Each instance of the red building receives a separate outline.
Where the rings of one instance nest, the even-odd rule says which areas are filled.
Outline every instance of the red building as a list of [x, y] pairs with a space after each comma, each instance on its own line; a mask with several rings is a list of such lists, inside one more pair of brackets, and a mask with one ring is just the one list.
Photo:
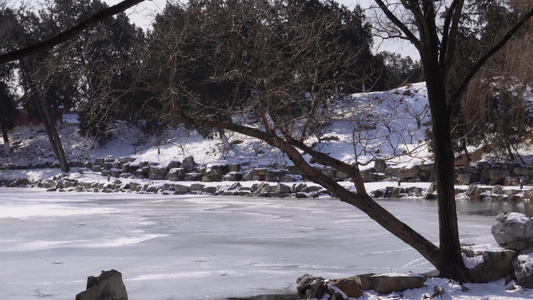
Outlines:
[[[38, 113], [34, 113], [30, 114], [26, 109], [20, 107], [16, 109], [19, 111], [19, 115], [17, 117], [14, 122], [14, 126], [16, 127], [25, 126], [29, 126], [31, 122], [35, 127], [36, 126], [40, 125], [41, 123], [40, 115]], [[50, 112], [50, 118], [51, 116], [53, 122], [56, 123], [59, 121], [61, 122], [63, 117], [63, 113], [62, 109], [58, 109], [60, 110]]]

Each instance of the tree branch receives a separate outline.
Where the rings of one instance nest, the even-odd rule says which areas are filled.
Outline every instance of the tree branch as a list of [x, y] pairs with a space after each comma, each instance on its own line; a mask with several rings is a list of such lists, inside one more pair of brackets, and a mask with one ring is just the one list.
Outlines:
[[74, 38], [84, 30], [107, 18], [124, 11], [127, 9], [144, 1], [145, 0], [124, 0], [124, 1], [105, 9], [82, 21], [73, 27], [67, 29], [54, 36], [27, 47], [13, 51], [0, 55], [0, 65], [25, 57], [43, 50], [48, 49]]
[[464, 92], [469, 83], [472, 79], [486, 62], [489, 59], [501, 49], [505, 46], [508, 41], [512, 38], [529, 19], [533, 17], [533, 8], [529, 12], [524, 15], [514, 27], [509, 30], [505, 36], [482, 56], [467, 75], [457, 89], [450, 99], [448, 106], [448, 111], [451, 111], [457, 104], [461, 96]]
[[439, 60], [440, 60], [441, 69], [443, 69], [445, 73], [448, 73], [452, 63], [455, 52], [456, 44], [456, 40], [459, 24], [460, 18], [462, 11], [464, 0], [454, 0], [449, 8], [446, 13], [442, 39], [442, 47]]
[[[191, 125], [197, 125], [200, 123], [241, 133], [264, 141], [270, 145], [279, 149], [288, 156], [301, 171], [314, 182], [319, 184], [328, 190], [336, 194], [340, 201], [350, 204], [366, 213], [368, 216], [394, 235], [417, 250], [425, 258], [436, 267], [440, 269], [441, 265], [437, 258], [440, 249], [406, 224], [402, 222], [372, 199], [367, 193], [353, 193], [340, 185], [320, 171], [315, 169], [307, 163], [297, 149], [299, 147], [292, 144], [292, 142], [275, 135], [253, 128], [237, 124], [211, 120], [197, 120], [182, 116], [177, 116], [176, 121]], [[354, 182], [357, 186], [364, 186], [363, 179], [359, 177], [358, 182]]]
[[383, 12], [393, 23], [396, 26], [404, 33], [409, 41], [419, 50], [420, 50], [420, 42], [416, 37], [403, 22], [402, 22], [390, 11], [385, 3], [381, 0], [375, 0], [375, 1]]

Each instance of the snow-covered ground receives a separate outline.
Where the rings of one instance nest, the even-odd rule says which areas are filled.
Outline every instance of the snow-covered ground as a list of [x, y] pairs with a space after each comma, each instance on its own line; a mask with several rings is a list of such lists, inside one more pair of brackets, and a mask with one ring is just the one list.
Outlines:
[[[432, 157], [428, 150], [426, 132], [430, 123], [430, 118], [425, 83], [417, 83], [389, 91], [355, 94], [348, 98], [331, 104], [331, 125], [319, 141], [317, 137], [311, 137], [305, 141], [309, 145], [340, 160], [350, 163], [357, 161], [364, 164], [374, 158], [385, 158], [391, 167], [406, 167], [416, 164], [432, 162]], [[164, 131], [160, 137], [147, 136], [138, 129], [123, 122], [117, 122], [109, 128], [112, 138], [102, 145], [91, 138], [80, 136], [76, 125], [64, 125], [59, 132], [68, 160], [79, 162], [94, 161], [95, 158], [113, 155], [117, 158], [127, 156], [134, 158], [138, 161], [148, 161], [166, 164], [173, 160], [181, 160], [191, 154], [199, 164], [236, 163], [255, 165], [292, 165], [286, 156], [256, 140], [239, 134], [226, 131], [226, 135], [233, 148], [226, 151], [220, 138], [206, 139], [194, 131], [181, 127], [176, 129]], [[0, 146], [0, 166], [7, 164], [22, 166], [40, 165], [57, 162], [45, 132], [41, 127], [32, 128], [16, 128], [9, 133], [14, 153], [8, 156], [4, 154], [4, 149]], [[520, 153], [527, 162], [533, 162], [533, 147], [520, 147]], [[373, 167], [373, 164], [366, 164], [361, 169]], [[527, 96], [533, 100], [533, 94]], [[492, 157], [484, 159], [496, 159]]]
[[[425, 86], [422, 82], [392, 91], [357, 94], [346, 100], [332, 104], [332, 124], [320, 144], [315, 136], [307, 140], [308, 145], [315, 144], [318, 149], [346, 162], [355, 162], [354, 144], [356, 147], [358, 161], [364, 163], [374, 156], [385, 157], [407, 151], [413, 154], [388, 163], [404, 165], [428, 161], [427, 148], [424, 142], [424, 134], [429, 118]], [[156, 137], [145, 136], [140, 130], [118, 121], [111, 129], [112, 137], [105, 145], [100, 145], [93, 139], [80, 136], [76, 126], [64, 126], [59, 132], [68, 160], [80, 162], [88, 161], [111, 154], [117, 158], [123, 156], [133, 157], [140, 161], [150, 161], [165, 164], [172, 160], [181, 160], [191, 154], [197, 163], [248, 163], [254, 165], [277, 164], [282, 165], [291, 164], [286, 157], [274, 149], [270, 149], [258, 141], [239, 134], [225, 131], [229, 141], [233, 143], [233, 149], [226, 151], [220, 138], [204, 139], [196, 132], [183, 128], [165, 131], [160, 138], [163, 142], [158, 142]], [[9, 164], [26, 166], [58, 162], [55, 158], [46, 134], [42, 128], [36, 127], [31, 130], [27, 128], [17, 128], [9, 132], [14, 154], [7, 156], [3, 154], [3, 147], [0, 147], [0, 165]], [[353, 129], [366, 128], [358, 131], [365, 134], [359, 136], [353, 136]], [[393, 135], [389, 136], [389, 130], [394, 131]], [[421, 124], [419, 129], [416, 121]]]
[[[224, 299], [228, 297], [246, 297], [268, 294], [294, 294], [296, 278], [307, 273], [323, 277], [336, 278], [369, 272], [389, 273], [430, 271], [433, 267], [415, 251], [382, 229], [362, 213], [348, 205], [333, 199], [286, 199], [230, 197], [142, 195], [129, 194], [47, 193], [36, 189], [0, 188], [0, 277], [4, 278], [0, 288], [0, 299], [71, 299], [85, 288], [87, 275], [98, 275], [103, 270], [115, 269], [121, 271], [130, 299]], [[460, 286], [440, 279], [430, 279], [424, 288], [402, 292], [403, 299], [421, 299], [424, 293], [432, 294], [435, 285], [441, 285], [446, 291], [444, 299], [516, 299], [533, 297], [533, 290], [506, 292], [503, 281], [486, 284], [466, 284], [470, 292], [461, 292]], [[381, 201], [382, 205], [431, 240], [437, 242], [436, 202], [421, 200]], [[495, 243], [489, 232], [494, 216], [481, 216], [471, 212], [486, 211], [486, 204], [461, 201], [458, 205], [462, 242], [494, 247]], [[398, 299], [400, 293], [382, 297], [369, 292], [361, 299]]]

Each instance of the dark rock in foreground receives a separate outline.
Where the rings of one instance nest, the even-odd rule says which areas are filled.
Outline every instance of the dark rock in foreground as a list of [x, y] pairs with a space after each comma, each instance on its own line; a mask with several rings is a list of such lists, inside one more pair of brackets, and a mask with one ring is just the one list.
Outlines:
[[322, 299], [326, 295], [327, 299], [332, 300], [347, 300], [350, 298], [357, 298], [363, 295], [363, 290], [374, 290], [380, 294], [388, 294], [394, 292], [400, 292], [409, 289], [419, 288], [423, 286], [427, 279], [422, 275], [411, 273], [396, 275], [385, 274], [366, 274], [358, 275], [346, 278], [329, 280], [321, 277], [317, 277], [307, 274], [297, 279], [297, 292], [300, 299]]
[[109, 271], [104, 271], [97, 277], [89, 276], [87, 282], [87, 289], [76, 296], [75, 300], [128, 300], [126, 288], [122, 280], [122, 274], [114, 269]]

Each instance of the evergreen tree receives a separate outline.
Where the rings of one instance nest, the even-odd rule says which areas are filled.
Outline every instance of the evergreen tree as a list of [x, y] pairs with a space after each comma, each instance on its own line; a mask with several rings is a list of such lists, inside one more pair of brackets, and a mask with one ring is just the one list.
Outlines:
[[420, 82], [424, 80], [422, 67], [419, 61], [415, 61], [410, 57], [403, 57], [399, 54], [385, 51], [378, 54], [384, 63], [382, 75], [382, 80], [384, 83], [385, 90], [393, 89], [407, 84]]

